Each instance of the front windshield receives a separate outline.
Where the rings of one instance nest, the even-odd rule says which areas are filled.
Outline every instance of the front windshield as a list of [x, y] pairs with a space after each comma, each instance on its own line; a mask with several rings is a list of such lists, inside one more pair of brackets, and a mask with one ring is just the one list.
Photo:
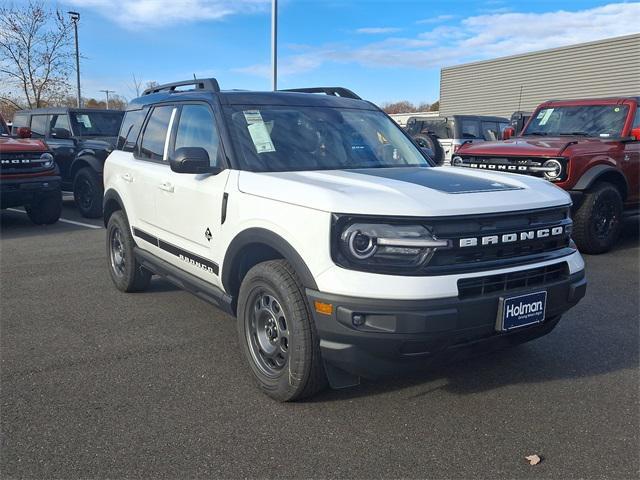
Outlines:
[[599, 137], [617, 137], [621, 135], [628, 111], [628, 105], [589, 105], [587, 106], [559, 106], [540, 109], [531, 120], [522, 135], [556, 136], [561, 135], [579, 135]]
[[95, 136], [114, 137], [118, 135], [124, 112], [106, 112], [97, 110], [97, 111], [70, 112], [70, 116], [73, 130], [76, 136]]
[[381, 112], [365, 110], [321, 107], [253, 106], [225, 106], [225, 113], [240, 159], [242, 169], [263, 172], [344, 169], [430, 166], [428, 161], [393, 121]]

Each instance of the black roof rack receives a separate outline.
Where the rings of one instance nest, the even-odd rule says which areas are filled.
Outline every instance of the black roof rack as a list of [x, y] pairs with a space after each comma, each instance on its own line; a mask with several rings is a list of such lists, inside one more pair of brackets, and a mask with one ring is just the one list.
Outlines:
[[206, 79], [196, 79], [176, 82], [160, 85], [146, 89], [141, 95], [147, 95], [163, 91], [174, 92], [177, 87], [193, 85], [195, 89], [216, 92], [220, 92], [219, 84], [215, 78], [210, 78]]
[[361, 100], [361, 97], [360, 97], [352, 91], [346, 88], [340, 87], [309, 87], [311, 88], [306, 88], [284, 89], [279, 91], [289, 92], [308, 93], [323, 93], [327, 95], [335, 96], [354, 99]]

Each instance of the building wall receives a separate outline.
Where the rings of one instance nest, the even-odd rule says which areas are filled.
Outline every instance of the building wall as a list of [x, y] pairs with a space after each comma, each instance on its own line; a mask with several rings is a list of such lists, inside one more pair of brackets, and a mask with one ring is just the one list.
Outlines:
[[443, 68], [441, 72], [440, 89], [440, 115], [467, 114], [509, 116], [518, 109], [521, 87], [522, 95], [520, 110], [531, 111], [539, 104], [548, 99], [566, 99], [632, 95], [640, 95], [640, 34], [626, 36], [490, 60]]

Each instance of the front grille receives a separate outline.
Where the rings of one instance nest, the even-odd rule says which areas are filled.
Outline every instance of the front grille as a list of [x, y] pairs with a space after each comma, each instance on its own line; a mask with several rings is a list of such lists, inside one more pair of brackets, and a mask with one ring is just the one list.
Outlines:
[[[551, 259], [550, 255], [569, 254], [572, 222], [569, 215], [569, 206], [516, 212], [438, 219], [428, 222], [437, 238], [453, 239], [452, 248], [437, 250], [426, 268], [431, 274], [488, 269], [495, 269], [504, 266]], [[562, 234], [531, 239], [526, 241], [500, 242], [493, 244], [481, 245], [481, 238], [488, 236], [499, 236], [530, 231], [563, 226], [564, 231]], [[478, 245], [464, 247], [460, 246], [460, 239], [473, 238], [478, 239]]]
[[557, 281], [567, 279], [569, 275], [569, 270], [566, 262], [562, 262], [556, 264], [509, 273], [470, 278], [461, 279], [457, 281], [459, 298], [467, 298], [483, 296], [487, 294], [506, 292], [517, 289], [546, 285], [546, 284]]
[[52, 165], [45, 166], [46, 161], [44, 161], [40, 158], [43, 152], [17, 152], [15, 153], [2, 153], [0, 156], [0, 173], [6, 174], [34, 173], [50, 169]]
[[[462, 159], [453, 165], [456, 166], [482, 170], [504, 172], [524, 174], [544, 178], [544, 173], [540, 170], [543, 166], [544, 162], [552, 158], [557, 159], [564, 164], [564, 160], [557, 157], [501, 157], [479, 156], [457, 155]], [[562, 176], [566, 174], [566, 169], [563, 165], [562, 172]]]

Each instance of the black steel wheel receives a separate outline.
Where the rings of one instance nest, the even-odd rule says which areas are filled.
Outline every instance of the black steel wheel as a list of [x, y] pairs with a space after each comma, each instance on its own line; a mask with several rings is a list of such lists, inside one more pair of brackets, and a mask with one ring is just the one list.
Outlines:
[[114, 284], [120, 291], [127, 292], [143, 291], [148, 287], [152, 274], [141, 266], [135, 257], [134, 250], [135, 244], [129, 228], [129, 224], [123, 212], [119, 210], [113, 213], [109, 219], [107, 226], [107, 233], [106, 250], [110, 275]]
[[609, 251], [618, 239], [621, 229], [623, 209], [623, 201], [619, 190], [613, 185], [607, 182], [599, 182], [591, 190], [585, 194], [583, 201], [574, 216], [574, 225], [573, 238], [581, 252], [591, 254], [597, 254]]
[[238, 298], [237, 321], [239, 339], [251, 371], [259, 386], [267, 395], [279, 401], [292, 401], [310, 396], [324, 388], [327, 382], [321, 358], [318, 339], [313, 318], [310, 313], [303, 287], [292, 266], [284, 260], [271, 260], [256, 265], [249, 270], [242, 281]]
[[102, 181], [97, 173], [89, 167], [79, 169], [74, 178], [73, 188], [74, 192], [74, 200], [80, 212], [84, 217], [91, 218], [96, 218], [102, 216], [102, 208], [103, 190]]

